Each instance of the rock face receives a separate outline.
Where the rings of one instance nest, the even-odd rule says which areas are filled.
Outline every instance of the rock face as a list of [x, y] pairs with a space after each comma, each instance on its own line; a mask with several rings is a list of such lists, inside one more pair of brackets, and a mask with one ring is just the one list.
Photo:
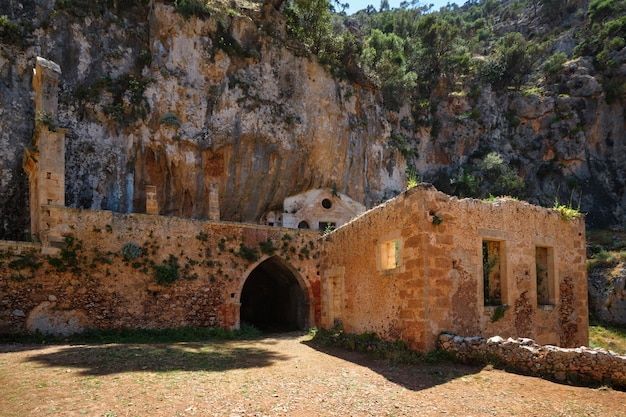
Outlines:
[[589, 274], [589, 296], [590, 310], [593, 311], [597, 318], [605, 322], [616, 324], [622, 326], [626, 324], [626, 295], [625, 291], [626, 275], [626, 264], [620, 263], [611, 268], [603, 269], [596, 269]]
[[[589, 225], [600, 226], [622, 223], [626, 181], [624, 111], [619, 101], [607, 105], [603, 88], [587, 59], [570, 62], [553, 82], [561, 90], [557, 96], [499, 95], [486, 86], [475, 96], [463, 92], [439, 93], [435, 113], [424, 116], [411, 111], [408, 104], [398, 112], [386, 111], [376, 90], [334, 78], [329, 70], [286, 34], [284, 20], [275, 10], [231, 9], [203, 19], [192, 16], [186, 19], [165, 3], [151, 2], [149, 6], [115, 4], [115, 10], [66, 10], [44, 1], [19, 2], [21, 14], [9, 18], [30, 18], [35, 29], [24, 45], [11, 45], [0, 39], [0, 187], [0, 239], [24, 240], [29, 234], [27, 177], [21, 168], [23, 149], [31, 146], [36, 116], [32, 100], [31, 73], [37, 54], [58, 63], [62, 70], [58, 125], [66, 130], [66, 204], [71, 207], [109, 210], [124, 213], [146, 211], [146, 189], [155, 185], [160, 214], [201, 219], [208, 218], [211, 183], [218, 185], [222, 221], [258, 222], [267, 211], [281, 210], [284, 198], [318, 188], [329, 188], [346, 195], [369, 208], [404, 189], [407, 163], [415, 167], [421, 176], [446, 192], [460, 167], [495, 150], [527, 182], [531, 201], [551, 205], [555, 195], [579, 197]], [[441, 126], [437, 131], [431, 127], [434, 119]]]
[[[280, 208], [285, 197], [314, 188], [331, 187], [369, 206], [392, 196], [403, 188], [403, 165], [395, 163], [395, 151], [386, 145], [390, 125], [380, 115], [375, 93], [337, 80], [311, 56], [298, 56], [279, 33], [266, 34], [285, 25], [279, 15], [252, 18], [243, 14], [225, 19], [185, 19], [170, 6], [157, 4], [134, 22], [123, 16], [118, 22], [88, 17], [78, 19], [59, 13], [52, 28], [37, 30], [36, 46], [20, 53], [17, 62], [0, 61], [1, 67], [13, 85], [4, 89], [2, 100], [14, 100], [3, 119], [12, 129], [2, 129], [2, 148], [12, 150], [3, 154], [3, 192], [10, 192], [9, 204], [2, 207], [5, 214], [26, 203], [26, 180], [19, 167], [22, 147], [28, 147], [34, 126], [24, 121], [34, 119], [28, 93], [32, 54], [35, 48], [64, 68], [59, 123], [67, 129], [67, 206], [141, 213], [145, 208], [146, 186], [155, 185], [161, 214], [202, 219], [208, 216], [209, 184], [218, 183], [222, 220], [257, 222], [265, 211]], [[17, 212], [13, 221], [6, 220], [1, 236], [19, 238], [28, 228]]]

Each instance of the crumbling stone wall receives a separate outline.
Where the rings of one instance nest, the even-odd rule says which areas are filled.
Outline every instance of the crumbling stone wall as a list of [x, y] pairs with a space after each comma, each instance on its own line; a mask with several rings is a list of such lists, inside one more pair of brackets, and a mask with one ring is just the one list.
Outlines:
[[508, 369], [527, 374], [546, 378], [562, 382], [579, 383], [598, 385], [603, 384], [612, 386], [617, 388], [626, 389], [626, 357], [601, 348], [588, 348], [584, 347], [570, 348], [561, 348], [549, 345], [543, 346], [537, 344], [531, 339], [522, 338], [505, 340], [497, 335], [488, 339], [477, 337], [462, 337], [449, 334], [440, 334], [438, 346], [441, 350], [452, 353], [463, 362], [493, 362]]
[[3, 242], [0, 246], [0, 333], [11, 333], [37, 330], [50, 333], [68, 334], [87, 328], [107, 329], [128, 328], [214, 327], [233, 328], [239, 326], [240, 295], [246, 279], [257, 266], [271, 257], [278, 257], [282, 263], [290, 267], [305, 293], [309, 308], [306, 321], [313, 326], [319, 319], [319, 279], [316, 267], [319, 255], [315, 246], [320, 233], [234, 223], [201, 221], [139, 214], [117, 214], [111, 212], [73, 209], [56, 206], [42, 206], [51, 222], [50, 235], [64, 238], [64, 247], [56, 253], [42, 255], [40, 245]]
[[[459, 200], [444, 194], [427, 184], [422, 184], [371, 210], [327, 236], [322, 242], [321, 271], [322, 326], [330, 327], [340, 322], [348, 333], [375, 332], [385, 340], [402, 339], [416, 350], [427, 351], [435, 348], [438, 336], [443, 330], [467, 336], [530, 337], [544, 344], [575, 346], [587, 344], [588, 332], [584, 221], [578, 218], [564, 220], [557, 210], [547, 209], [511, 199], [500, 199], [490, 202], [468, 199]], [[500, 300], [492, 305], [486, 301], [484, 249], [485, 241], [498, 248], [498, 276]], [[538, 303], [537, 247], [550, 254], [548, 282], [550, 304]]]

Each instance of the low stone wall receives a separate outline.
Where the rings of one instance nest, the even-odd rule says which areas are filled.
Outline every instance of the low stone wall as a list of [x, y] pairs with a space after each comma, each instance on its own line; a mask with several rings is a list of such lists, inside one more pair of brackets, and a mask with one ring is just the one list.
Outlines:
[[479, 337], [462, 337], [444, 333], [439, 336], [439, 348], [444, 351], [452, 353], [462, 362], [493, 363], [516, 372], [568, 383], [592, 385], [608, 385], [622, 390], [626, 389], [626, 357], [601, 348], [561, 348], [549, 345], [542, 346], [537, 344], [531, 339], [522, 338], [505, 340], [501, 337], [497, 336], [486, 339]]

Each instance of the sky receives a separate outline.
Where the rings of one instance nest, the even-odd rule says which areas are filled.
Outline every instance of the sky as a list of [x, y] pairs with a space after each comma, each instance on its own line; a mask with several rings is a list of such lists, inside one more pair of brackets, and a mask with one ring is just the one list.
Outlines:
[[[368, 5], [372, 5], [378, 10], [380, 6], [380, 0], [341, 0], [342, 4], [347, 1], [350, 5], [350, 8], [346, 12], [350, 14], [354, 13], [362, 9], [365, 9]], [[441, 7], [445, 6], [449, 3], [464, 4], [465, 0], [458, 1], [450, 0], [431, 0], [429, 1], [420, 1], [420, 4], [434, 4], [433, 11], [438, 11]], [[389, 2], [390, 8], [398, 8], [402, 0], [388, 0]]]

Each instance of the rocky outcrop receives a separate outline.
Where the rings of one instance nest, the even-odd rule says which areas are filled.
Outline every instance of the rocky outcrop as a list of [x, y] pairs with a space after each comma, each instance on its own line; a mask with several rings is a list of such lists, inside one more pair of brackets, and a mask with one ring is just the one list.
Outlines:
[[[5, 71], [21, 71], [8, 77], [15, 85], [4, 93], [13, 100], [18, 100], [7, 120], [17, 120], [16, 133], [4, 130], [2, 148], [13, 150], [2, 165], [6, 172], [2, 186], [17, 194], [12, 207], [2, 207], [5, 212], [26, 204], [26, 180], [19, 167], [21, 149], [29, 144], [33, 126], [25, 121], [34, 119], [28, 97], [29, 73], [35, 48], [63, 68], [59, 123], [67, 130], [67, 202], [69, 206], [125, 212], [144, 211], [146, 185], [156, 185], [161, 214], [203, 219], [207, 217], [209, 184], [218, 183], [222, 220], [257, 222], [265, 211], [280, 208], [285, 197], [311, 189], [329, 187], [370, 206], [396, 194], [404, 185], [404, 164], [397, 161], [397, 152], [386, 144], [390, 128], [384, 119], [374, 91], [334, 79], [329, 71], [304, 50], [291, 46], [279, 29], [285, 25], [277, 11], [261, 17], [257, 11], [205, 19], [181, 17], [171, 6], [155, 3], [148, 13], [133, 22], [129, 17], [77, 18], [64, 13], [57, 13], [52, 27], [37, 30], [36, 46], [20, 54], [18, 62], [0, 62]], [[14, 231], [6, 225], [2, 234], [21, 236], [27, 227]], [[69, 32], [56, 29], [68, 26]]]
[[0, 196], [0, 239], [26, 239], [29, 235], [27, 178], [21, 167], [23, 149], [30, 147], [36, 117], [31, 98], [31, 70], [38, 54], [59, 64], [63, 71], [58, 124], [67, 130], [66, 169], [66, 205], [126, 213], [145, 211], [146, 186], [156, 186], [160, 214], [207, 219], [210, 184], [218, 184], [222, 220], [259, 222], [264, 212], [281, 209], [286, 197], [317, 188], [332, 188], [369, 207], [404, 190], [407, 165], [445, 192], [454, 191], [454, 179], [461, 167], [479, 161], [493, 150], [527, 182], [530, 201], [551, 206], [556, 195], [566, 202], [572, 195], [592, 227], [623, 223], [626, 178], [624, 110], [619, 100], [607, 105], [603, 83], [587, 58], [569, 62], [559, 74], [545, 81], [544, 94], [500, 93], [486, 86], [476, 91], [458, 84], [458, 91], [436, 91], [424, 109], [411, 109], [408, 104], [395, 113], [384, 108], [376, 89], [336, 78], [305, 47], [287, 36], [282, 15], [273, 9], [233, 7], [215, 11], [210, 18], [182, 17], [172, 6], [155, 0], [148, 6], [115, 3], [114, 9], [63, 9], [51, 1], [22, 1], [11, 19], [26, 19], [35, 28], [23, 45], [10, 44], [0, 38]]
[[620, 325], [626, 325], [626, 295], [625, 291], [626, 275], [626, 264], [621, 262], [616, 265], [610, 266], [606, 268], [595, 268], [589, 274], [589, 307], [596, 317], [604, 322]]

